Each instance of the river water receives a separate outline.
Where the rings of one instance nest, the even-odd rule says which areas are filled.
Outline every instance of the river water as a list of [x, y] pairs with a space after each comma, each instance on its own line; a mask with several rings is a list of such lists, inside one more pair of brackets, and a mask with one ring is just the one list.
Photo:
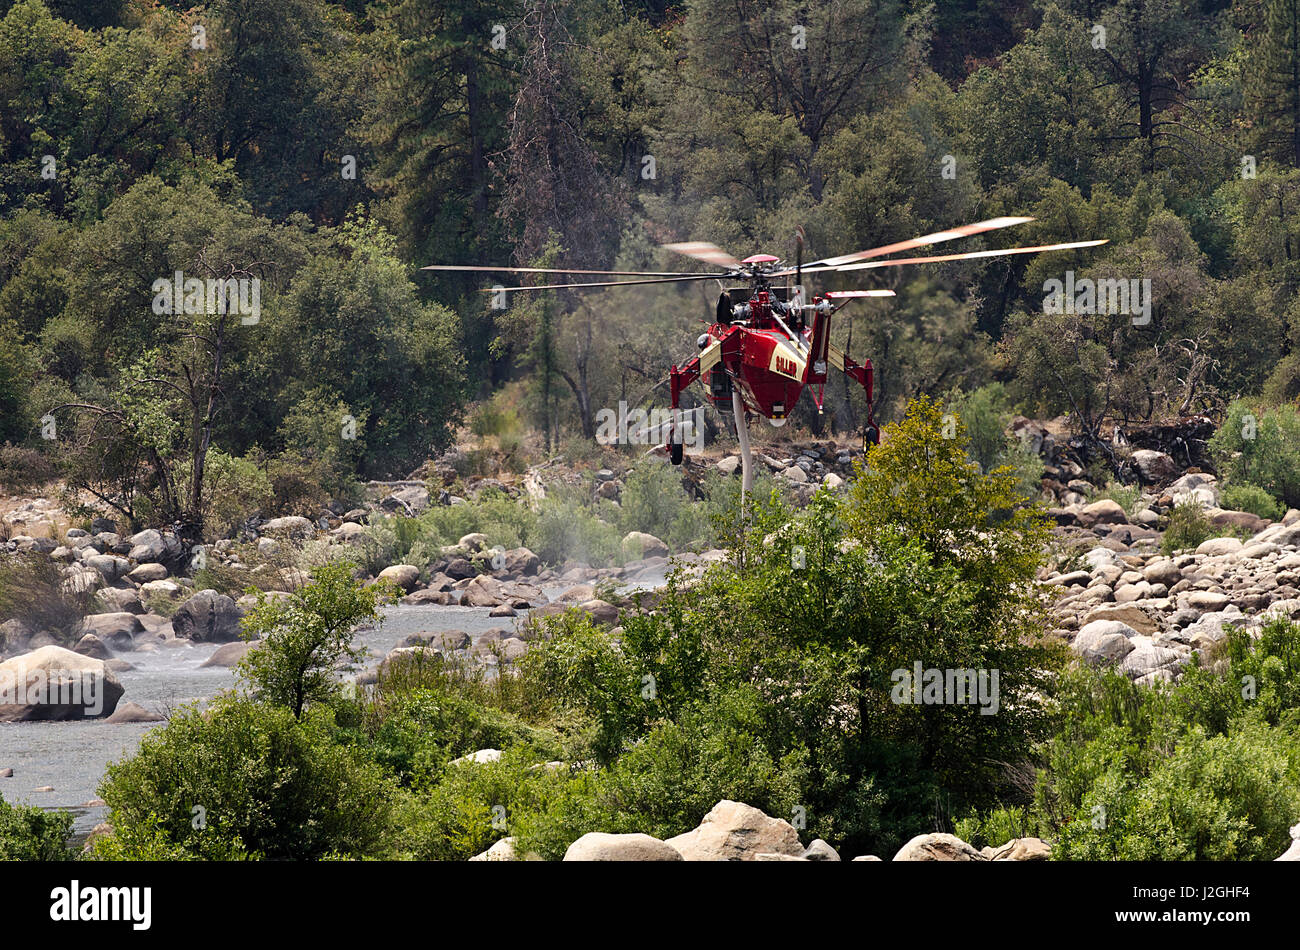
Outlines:
[[[0, 779], [0, 793], [6, 801], [68, 810], [74, 814], [74, 830], [79, 838], [104, 818], [107, 809], [95, 803], [106, 764], [134, 753], [142, 736], [164, 723], [110, 724], [95, 720], [60, 722], [0, 723], [0, 769], [13, 768], [13, 777]], [[225, 668], [199, 668], [215, 651], [218, 645], [183, 642], [181, 646], [143, 653], [127, 652], [118, 655], [136, 668], [116, 674], [126, 690], [119, 704], [130, 701], [160, 715], [191, 702], [209, 700], [219, 692], [236, 686], [234, 672]], [[511, 629], [525, 619], [526, 610], [517, 618], [489, 618], [490, 608], [426, 605], [399, 605], [387, 608], [381, 626], [360, 631], [355, 640], [369, 651], [363, 666], [372, 667], [412, 632], [462, 630], [473, 638], [493, 628]], [[49, 785], [53, 792], [35, 791]], [[547, 589], [551, 597], [559, 590]]]

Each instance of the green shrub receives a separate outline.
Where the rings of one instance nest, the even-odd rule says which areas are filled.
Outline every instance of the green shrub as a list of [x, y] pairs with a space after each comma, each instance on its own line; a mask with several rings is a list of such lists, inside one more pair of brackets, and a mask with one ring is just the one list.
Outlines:
[[573, 779], [561, 792], [546, 799], [547, 810], [532, 810], [518, 817], [519, 848], [552, 859], [561, 858], [567, 845], [589, 831], [642, 832], [663, 839], [694, 829], [708, 811], [723, 799], [746, 802], [770, 815], [794, 820], [809, 780], [806, 751], [795, 747], [777, 756], [766, 744], [763, 702], [755, 690], [745, 687], [722, 692], [708, 701], [689, 704], [676, 719], [655, 725], [607, 769]]
[[0, 488], [11, 493], [18, 494], [39, 489], [57, 477], [57, 473], [53, 464], [45, 455], [37, 450], [4, 442], [0, 447]]
[[699, 530], [690, 511], [692, 501], [682, 484], [682, 470], [664, 461], [644, 457], [624, 478], [616, 515], [619, 530], [624, 533], [635, 531], [649, 533], [668, 542], [674, 547], [694, 540]]
[[490, 436], [498, 438], [518, 433], [521, 427], [521, 423], [517, 413], [505, 404], [499, 396], [479, 404], [470, 414], [469, 427], [473, 433], [481, 438]]
[[539, 761], [529, 749], [518, 748], [505, 751], [498, 762], [481, 764], [469, 763], [448, 767], [438, 780], [402, 794], [394, 813], [398, 843], [396, 856], [407, 859], [462, 861], [489, 848], [497, 839], [513, 834], [526, 815], [551, 811], [550, 801], [560, 795], [568, 781], [568, 770], [557, 772], [538, 767]]
[[575, 502], [561, 499], [552, 502], [548, 497], [537, 516], [535, 533], [528, 538], [528, 546], [547, 564], [560, 565], [571, 560], [599, 567], [622, 563], [621, 539], [622, 535], [618, 527], [602, 519], [589, 509]]
[[1142, 494], [1140, 486], [1127, 486], [1120, 483], [1114, 483], [1093, 495], [1093, 500], [1111, 500], [1117, 503], [1131, 519], [1135, 515], [1141, 502]]
[[1279, 520], [1285, 512], [1276, 499], [1266, 491], [1258, 486], [1246, 483], [1230, 483], [1223, 488], [1221, 495], [1221, 504], [1226, 509], [1253, 513], [1259, 517], [1271, 520]]
[[1146, 775], [1132, 773], [1122, 756], [1096, 750], [1105, 766], [1082, 799], [1078, 813], [1062, 827], [1053, 855], [1063, 860], [1271, 860], [1288, 847], [1290, 822], [1300, 813], [1300, 790], [1297, 785], [1300, 750], [1293, 738], [1283, 743], [1277, 732], [1255, 722], [1228, 736], [1207, 736], [1198, 726], [1187, 733], [1168, 757], [1161, 758]]
[[146, 735], [133, 757], [108, 765], [99, 793], [109, 807], [113, 834], [96, 840], [93, 851], [99, 857], [139, 860], [166, 856], [218, 860], [241, 858], [316, 860], [329, 854], [359, 857], [380, 853], [387, 832], [392, 788], [378, 766], [334, 739], [333, 715], [325, 706], [311, 708], [299, 722], [287, 708], [225, 697], [204, 711], [192, 706], [175, 713], [165, 726]]
[[63, 811], [47, 811], [33, 806], [11, 805], [0, 795], [0, 861], [63, 861], [71, 858], [67, 843], [72, 829], [72, 815]]
[[548, 761], [561, 753], [560, 745], [554, 733], [528, 725], [510, 713], [477, 703], [455, 694], [432, 689], [421, 689], [406, 694], [396, 701], [385, 705], [382, 716], [368, 734], [368, 747], [377, 762], [404, 785], [427, 781], [441, 771], [451, 760], [485, 748], [508, 749], [520, 746], [530, 749], [539, 760]]
[[1267, 408], [1236, 400], [1229, 407], [1222, 425], [1209, 442], [1221, 472], [1231, 482], [1255, 485], [1265, 490], [1278, 502], [1289, 507], [1300, 507], [1300, 411], [1289, 405]]
[[976, 812], [954, 823], [954, 834], [976, 848], [982, 848], [986, 846], [998, 847], [1015, 838], [1037, 836], [1038, 829], [1033, 826], [1026, 808], [1017, 806], [995, 808], [982, 813]]
[[965, 393], [954, 390], [945, 399], [945, 408], [960, 417], [965, 429], [970, 457], [980, 465], [982, 471], [989, 472], [1004, 463], [1004, 455], [1012, 441], [1005, 434], [1011, 419], [1009, 398], [1002, 384], [994, 382]]
[[204, 489], [205, 530], [210, 540], [228, 537], [249, 518], [261, 512], [274, 496], [271, 479], [254, 459], [234, 457], [217, 449], [211, 449], [207, 455]]
[[1194, 549], [1206, 540], [1219, 535], [1206, 514], [1203, 506], [1195, 501], [1178, 504], [1170, 514], [1161, 543], [1161, 549], [1164, 554], [1169, 555], [1183, 550]]
[[1062, 681], [1057, 697], [1061, 712], [1058, 732], [1036, 750], [1033, 759], [1039, 766], [1033, 800], [1014, 825], [996, 814], [973, 815], [960, 827], [995, 844], [995, 833], [1033, 834], [1055, 841], [1054, 856], [1064, 859], [1118, 860], [1267, 860], [1276, 857], [1289, 843], [1288, 829], [1300, 816], [1300, 626], [1278, 618], [1265, 626], [1258, 637], [1233, 627], [1203, 665], [1194, 661], [1175, 685], [1140, 686], [1116, 671], [1076, 667]]

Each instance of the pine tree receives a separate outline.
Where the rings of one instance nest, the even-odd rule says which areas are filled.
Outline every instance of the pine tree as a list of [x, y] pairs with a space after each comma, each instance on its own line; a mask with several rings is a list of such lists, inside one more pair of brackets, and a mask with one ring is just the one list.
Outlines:
[[1263, 29], [1251, 45], [1253, 52], [1247, 74], [1246, 98], [1248, 111], [1256, 126], [1263, 154], [1295, 167], [1300, 167], [1300, 0], [1267, 0]]

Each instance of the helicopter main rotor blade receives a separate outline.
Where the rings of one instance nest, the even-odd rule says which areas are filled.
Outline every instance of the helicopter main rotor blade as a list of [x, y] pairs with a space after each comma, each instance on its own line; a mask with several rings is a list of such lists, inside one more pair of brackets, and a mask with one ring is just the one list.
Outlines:
[[607, 270], [594, 270], [567, 268], [549, 268], [459, 265], [429, 265], [419, 269], [435, 271], [468, 272], [528, 273], [549, 274], [624, 276], [684, 276], [687, 272], [641, 271]]
[[660, 245], [664, 248], [679, 254], [697, 259], [718, 266], [733, 268], [739, 268], [742, 262], [711, 242], [694, 242], [675, 243]]
[[852, 271], [897, 266], [961, 260], [1046, 252], [1098, 246], [1108, 243], [1108, 239], [1074, 242], [1049, 245], [1011, 248], [968, 252], [957, 254], [853, 263], [836, 267], [836, 271]]
[[603, 288], [610, 287], [669, 283], [730, 278], [730, 274], [699, 274], [697, 275], [681, 275], [639, 280], [590, 282], [492, 288], [485, 288], [479, 291], [485, 293], [547, 290], [558, 289]]
[[[929, 234], [924, 236], [874, 248], [812, 262], [801, 269], [805, 272], [817, 272], [838, 268], [842, 265], [857, 261], [875, 258], [898, 252], [927, 246], [1033, 221], [1032, 217], [1016, 217], [1004, 216]], [[788, 270], [776, 273], [770, 276], [786, 276], [796, 272]]]
[[843, 298], [882, 297], [892, 297], [896, 295], [894, 290], [881, 289], [879, 290], [862, 290], [834, 291], [821, 295], [832, 299]]

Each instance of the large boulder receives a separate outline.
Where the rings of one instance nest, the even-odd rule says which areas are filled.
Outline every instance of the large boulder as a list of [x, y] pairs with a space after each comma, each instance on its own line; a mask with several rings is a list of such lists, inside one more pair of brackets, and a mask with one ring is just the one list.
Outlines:
[[1071, 645], [1072, 649], [1088, 662], [1095, 665], [1112, 664], [1122, 661], [1135, 647], [1131, 639], [1139, 633], [1123, 621], [1113, 620], [1095, 620], [1087, 624], [1079, 631]]
[[160, 563], [143, 563], [131, 570], [126, 577], [137, 584], [144, 584], [150, 582], [164, 580], [170, 576], [167, 567]]
[[166, 537], [154, 529], [147, 529], [132, 536], [129, 540], [130, 547], [128, 555], [129, 559], [137, 564], [148, 564], [159, 563], [171, 556], [179, 555], [181, 547], [180, 542], [173, 536]]
[[543, 859], [535, 853], [529, 852], [521, 857], [516, 850], [516, 837], [510, 836], [498, 840], [488, 850], [468, 859], [470, 861], [515, 861], [519, 860], [532, 861], [539, 861]]
[[508, 575], [519, 577], [536, 575], [540, 568], [540, 558], [525, 546], [505, 551], [505, 567], [504, 572]]
[[1123, 508], [1116, 502], [1110, 499], [1101, 499], [1083, 507], [1076, 515], [1079, 523], [1085, 527], [1091, 527], [1098, 524], [1128, 524], [1129, 520]]
[[660, 539], [648, 533], [633, 531], [626, 534], [622, 540], [622, 548], [625, 555], [630, 559], [634, 560], [659, 556], [666, 556], [670, 553], [667, 545]]
[[108, 554], [98, 554], [87, 557], [82, 561], [83, 565], [96, 571], [102, 576], [104, 580], [110, 583], [125, 575], [130, 565], [126, 558]]
[[1180, 478], [1171, 485], [1169, 490], [1175, 505], [1198, 504], [1206, 508], [1217, 508], [1219, 503], [1219, 487], [1215, 476], [1203, 473], [1190, 473]]
[[668, 843], [645, 834], [616, 834], [593, 832], [584, 835], [571, 844], [564, 855], [563, 861], [683, 861], [682, 855]]
[[443, 630], [445, 631], [422, 631], [408, 635], [402, 643], [402, 647], [421, 647], [435, 650], [441, 653], [453, 652], [468, 647], [471, 641], [470, 635], [462, 631]]
[[819, 838], [810, 843], [803, 856], [805, 860], [825, 862], [838, 862], [842, 860], [839, 854], [830, 844]]
[[381, 501], [381, 507], [387, 510], [403, 512], [408, 515], [418, 515], [429, 508], [430, 498], [427, 488], [420, 486], [409, 486], [395, 491]]
[[261, 529], [266, 533], [291, 537], [305, 538], [311, 536], [315, 530], [315, 526], [311, 520], [301, 516], [285, 516], [268, 520]]
[[1162, 482], [1174, 476], [1178, 471], [1178, 466], [1172, 457], [1165, 453], [1148, 449], [1137, 449], [1132, 454], [1132, 459], [1143, 481], [1148, 484]]
[[480, 607], [494, 607], [500, 605], [506, 597], [499, 582], [489, 575], [479, 575], [471, 580], [469, 584], [464, 588], [460, 602], [461, 606]]
[[118, 679], [102, 660], [82, 655], [61, 647], [49, 645], [0, 663], [0, 722], [101, 718], [111, 715], [124, 691]]
[[[99, 590], [96, 595], [105, 612], [125, 612], [140, 614], [146, 611], [137, 591], [129, 588], [106, 587]], [[149, 565], [159, 567], [162, 565]]]
[[988, 847], [981, 850], [984, 855], [994, 861], [1041, 861], [1050, 860], [1051, 852], [1051, 847], [1041, 839], [1036, 837], [1015, 838], [996, 848]]
[[1209, 539], [1201, 543], [1194, 552], [1198, 555], [1213, 557], [1238, 553], [1243, 547], [1242, 541], [1235, 537], [1219, 537]]
[[410, 605], [450, 605], [455, 603], [455, 598], [451, 593], [425, 588], [427, 589], [418, 590], [401, 598], [399, 603]]
[[471, 764], [480, 765], [492, 764], [500, 761], [502, 757], [502, 751], [488, 748], [479, 750], [452, 760], [447, 765], [451, 767]]
[[376, 580], [387, 581], [408, 594], [415, 590], [419, 582], [421, 572], [419, 568], [413, 565], [400, 564], [387, 567], [380, 572]]
[[109, 660], [113, 658], [111, 653], [100, 638], [92, 633], [86, 633], [74, 647], [73, 651], [83, 656], [90, 657], [101, 660]]
[[933, 833], [919, 835], [911, 839], [898, 851], [893, 860], [898, 861], [984, 861], [989, 859], [963, 840], [953, 835], [944, 833]]
[[87, 633], [94, 634], [106, 643], [116, 641], [124, 634], [128, 642], [135, 634], [144, 632], [145, 628], [137, 613], [122, 611], [91, 615], [84, 618], [82, 624], [82, 630]]
[[182, 604], [172, 616], [172, 625], [176, 637], [197, 642], [232, 642], [240, 639], [240, 629], [241, 613], [233, 599], [210, 588], [198, 592]]
[[754, 860], [759, 853], [780, 854], [803, 857], [804, 849], [794, 827], [784, 820], [770, 817], [758, 809], [743, 803], [723, 799], [708, 813], [696, 829], [666, 841], [688, 861], [724, 860], [731, 861]]
[[473, 553], [487, 549], [489, 542], [487, 534], [476, 532], [461, 537], [458, 541], [456, 547], [464, 552]]
[[231, 668], [241, 661], [251, 649], [256, 648], [261, 641], [241, 641], [225, 643], [218, 647], [209, 658], [200, 664], [200, 668]]
[[590, 616], [593, 623], [602, 626], [617, 624], [619, 617], [619, 608], [605, 601], [598, 599], [581, 602], [578, 606]]
[[163, 721], [164, 717], [133, 702], [126, 702], [119, 705], [117, 709], [103, 721], [110, 724], [144, 723], [159, 722]]

